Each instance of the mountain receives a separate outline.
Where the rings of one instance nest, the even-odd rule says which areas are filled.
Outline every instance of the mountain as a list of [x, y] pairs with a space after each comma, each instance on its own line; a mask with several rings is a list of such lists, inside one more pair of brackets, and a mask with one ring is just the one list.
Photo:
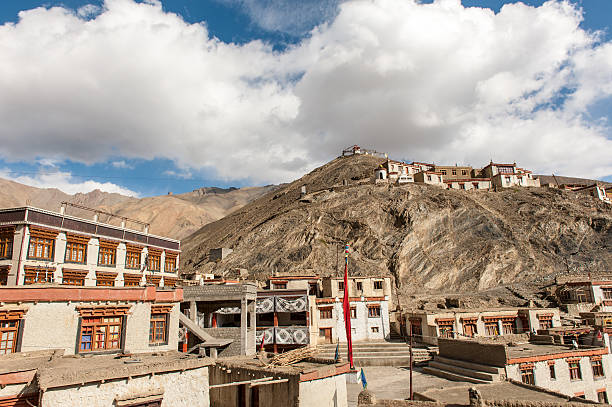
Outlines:
[[[321, 275], [340, 274], [343, 263], [342, 243], [350, 243], [349, 269], [352, 275], [394, 275], [398, 291], [405, 296], [440, 292], [471, 292], [490, 289], [503, 285], [536, 281], [570, 271], [612, 271], [612, 206], [583, 194], [549, 188], [511, 188], [498, 192], [480, 192], [442, 189], [435, 186], [416, 184], [394, 186], [373, 184], [373, 171], [383, 160], [371, 156], [339, 157], [299, 179], [259, 198], [219, 220], [206, 225], [183, 241], [183, 271], [188, 274], [196, 271], [232, 275], [238, 267], [248, 269], [250, 278], [263, 280], [275, 272], [300, 274], [311, 271]], [[234, 252], [220, 262], [208, 263], [209, 248], [230, 247]], [[306, 187], [306, 197], [299, 194], [302, 186]]]
[[[139, 199], [114, 193], [108, 193], [97, 190], [87, 193], [67, 194], [55, 188], [45, 189], [32, 187], [0, 178], [0, 207], [4, 208], [28, 205], [59, 212], [60, 204], [65, 201], [150, 223], [150, 233], [180, 239], [192, 233], [205, 224], [217, 220], [257, 198], [277, 188], [273, 186], [222, 189], [213, 187], [198, 189], [192, 192], [182, 194], [157, 196]], [[93, 213], [68, 206], [67, 214], [91, 219]], [[121, 219], [113, 219], [101, 214], [100, 221], [118, 225]], [[127, 227], [139, 229], [143, 226], [128, 223]]]

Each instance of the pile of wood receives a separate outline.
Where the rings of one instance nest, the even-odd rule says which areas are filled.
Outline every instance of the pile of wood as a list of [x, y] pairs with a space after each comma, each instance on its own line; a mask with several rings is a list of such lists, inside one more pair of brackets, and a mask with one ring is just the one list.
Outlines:
[[292, 364], [297, 363], [305, 359], [313, 357], [319, 352], [315, 347], [306, 347], [300, 348], [276, 355], [270, 359], [269, 366], [288, 366]]

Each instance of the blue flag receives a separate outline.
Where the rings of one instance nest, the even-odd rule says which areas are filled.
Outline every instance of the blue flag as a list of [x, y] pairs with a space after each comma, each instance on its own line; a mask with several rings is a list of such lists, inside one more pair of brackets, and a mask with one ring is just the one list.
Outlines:
[[367, 389], [367, 382], [363, 368], [361, 368], [361, 377], [362, 385], [364, 390]]
[[339, 343], [337, 343], [337, 346], [335, 352], [335, 356], [334, 358], [335, 362], [338, 362], [340, 357], [339, 354]]

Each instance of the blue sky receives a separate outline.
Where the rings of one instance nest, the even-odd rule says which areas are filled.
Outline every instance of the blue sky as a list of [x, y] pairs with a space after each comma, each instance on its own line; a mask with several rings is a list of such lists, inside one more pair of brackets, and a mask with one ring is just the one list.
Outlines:
[[[459, 8], [453, 0], [423, 1], [421, 5], [407, 6], [408, 0], [374, 0], [371, 5], [330, 0], [165, 0], [134, 5], [131, 0], [4, 0], [0, 6], [0, 39], [18, 45], [0, 49], [0, 71], [11, 72], [10, 80], [0, 81], [0, 110], [8, 111], [0, 124], [0, 176], [41, 187], [56, 186], [69, 193], [97, 188], [142, 196], [185, 192], [203, 186], [246, 186], [288, 181], [337, 156], [341, 148], [354, 143], [386, 151], [396, 158], [482, 165], [490, 158], [515, 161], [538, 172], [593, 177], [612, 181], [612, 153], [609, 125], [612, 109], [610, 33], [612, 0], [584, 0], [545, 6], [543, 1], [522, 1], [530, 7], [518, 7], [513, 0], [463, 0]], [[481, 32], [508, 44], [506, 51], [493, 58], [496, 47], [474, 33]], [[29, 12], [21, 22], [17, 13], [41, 7], [63, 7], [63, 13]], [[497, 16], [467, 11], [468, 7], [490, 8]], [[578, 29], [571, 28], [577, 18], [569, 8], [584, 11]], [[449, 46], [455, 36], [462, 37], [459, 53]], [[454, 53], [447, 66], [443, 53]], [[394, 14], [407, 14], [393, 23]], [[145, 20], [147, 29], [137, 28]]]

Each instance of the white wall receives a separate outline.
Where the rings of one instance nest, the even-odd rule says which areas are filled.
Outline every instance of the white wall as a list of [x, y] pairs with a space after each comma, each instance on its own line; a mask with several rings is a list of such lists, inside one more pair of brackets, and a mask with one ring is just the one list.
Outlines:
[[115, 407], [115, 399], [132, 398], [144, 394], [149, 394], [157, 392], [163, 392], [162, 407], [176, 407], [209, 406], [209, 391], [208, 366], [181, 372], [158, 373], [153, 376], [149, 375], [136, 377], [129, 379], [114, 380], [103, 383], [89, 383], [77, 386], [51, 389], [43, 393], [41, 407], [83, 406], [92, 407]]
[[321, 379], [303, 382], [299, 383], [299, 407], [347, 407], [346, 373]]

